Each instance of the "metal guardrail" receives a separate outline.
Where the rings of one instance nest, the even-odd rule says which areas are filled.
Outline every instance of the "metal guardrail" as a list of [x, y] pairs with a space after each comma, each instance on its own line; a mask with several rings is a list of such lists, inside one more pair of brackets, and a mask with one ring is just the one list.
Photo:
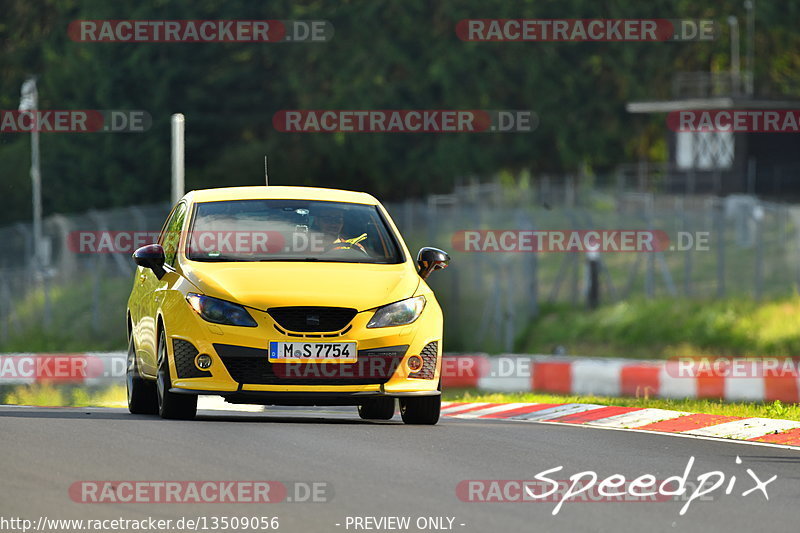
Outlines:
[[[476, 389], [491, 392], [541, 392], [619, 397], [626, 396], [676, 398], [722, 398], [729, 401], [781, 401], [789, 403], [800, 403], [800, 382], [799, 361], [788, 358], [769, 360], [752, 360], [746, 365], [731, 360], [717, 359], [714, 367], [700, 358], [686, 358], [682, 360], [650, 360], [521, 354], [506, 354], [491, 356], [481, 353], [444, 354], [441, 371], [443, 387]], [[126, 352], [95, 352], [82, 354], [0, 354], [0, 386], [45, 383], [57, 385], [78, 385], [91, 388], [125, 384]]]

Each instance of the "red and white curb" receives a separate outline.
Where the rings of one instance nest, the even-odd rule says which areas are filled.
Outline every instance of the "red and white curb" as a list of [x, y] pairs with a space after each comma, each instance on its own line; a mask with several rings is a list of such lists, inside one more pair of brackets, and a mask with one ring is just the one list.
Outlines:
[[[756, 368], [755, 376], [722, 375], [689, 369], [689, 376], [681, 376], [681, 365], [674, 361], [640, 361], [624, 359], [515, 355], [491, 356], [479, 355], [445, 355], [442, 364], [442, 386], [449, 388], [469, 388], [485, 391], [508, 392], [527, 392], [536, 391], [560, 394], [593, 395], [615, 397], [705, 398], [738, 401], [800, 403], [800, 373], [795, 366], [776, 374]], [[0, 354], [0, 386], [47, 382], [59, 384], [80, 384], [91, 387], [100, 387], [123, 383], [125, 374], [126, 352], [89, 352], [85, 353], [36, 353]]]
[[500, 419], [524, 422], [542, 422], [571, 424], [612, 429], [623, 429], [726, 439], [800, 447], [800, 421], [702, 414], [651, 408], [643, 408], [573, 403], [561, 404], [531, 403], [443, 402], [441, 414], [445, 416], [466, 419]]
[[620, 397], [703, 398], [742, 401], [800, 403], [800, 375], [794, 366], [780, 372], [771, 372], [755, 363], [755, 370], [746, 376], [739, 376], [732, 372], [727, 375], [691, 368], [674, 361], [642, 361], [614, 358], [589, 358], [569, 356], [517, 355], [465, 355], [446, 355], [443, 359], [443, 386], [451, 388], [472, 388], [485, 391], [508, 392], [526, 392], [535, 391], [566, 394]]

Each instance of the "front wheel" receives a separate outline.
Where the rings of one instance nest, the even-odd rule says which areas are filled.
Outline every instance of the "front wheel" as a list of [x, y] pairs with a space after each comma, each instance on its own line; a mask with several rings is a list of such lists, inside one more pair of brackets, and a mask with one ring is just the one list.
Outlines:
[[127, 401], [129, 412], [133, 414], [155, 414], [159, 412], [155, 383], [144, 378], [139, 374], [134, 343], [133, 338], [130, 338], [128, 347], [126, 375]]
[[171, 387], [166, 340], [163, 329], [159, 334], [157, 383], [158, 411], [160, 416], [165, 419], [181, 419], [186, 420], [195, 418], [197, 407], [197, 395], [185, 395], [173, 393], [169, 391]]
[[435, 425], [439, 419], [441, 407], [441, 395], [434, 396], [412, 397], [399, 398], [401, 418], [405, 424], [422, 425]]

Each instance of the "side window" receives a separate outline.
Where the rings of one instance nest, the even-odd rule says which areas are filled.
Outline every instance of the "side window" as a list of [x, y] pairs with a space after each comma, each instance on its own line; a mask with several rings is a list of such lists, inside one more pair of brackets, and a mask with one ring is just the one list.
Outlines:
[[180, 203], [174, 210], [164, 227], [164, 229], [160, 237], [159, 242], [164, 249], [165, 255], [165, 263], [174, 267], [182, 229], [186, 212], [186, 203]]

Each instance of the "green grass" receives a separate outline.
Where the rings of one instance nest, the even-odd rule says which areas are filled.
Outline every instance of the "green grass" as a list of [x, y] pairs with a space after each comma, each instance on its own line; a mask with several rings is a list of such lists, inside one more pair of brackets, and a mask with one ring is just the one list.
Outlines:
[[800, 296], [793, 295], [784, 299], [761, 303], [746, 299], [730, 299], [714, 301], [699, 301], [679, 299], [637, 299], [604, 306], [592, 311], [559, 304], [544, 306], [539, 317], [531, 323], [520, 342], [519, 351], [525, 353], [551, 353], [555, 345], [565, 346], [567, 353], [580, 355], [649, 358], [696, 355], [757, 356], [793, 356], [800, 352]]
[[30, 386], [20, 385], [0, 392], [0, 403], [11, 405], [26, 405], [56, 407], [126, 407], [126, 390], [124, 385], [117, 385], [99, 389], [90, 389], [79, 386], [56, 386], [49, 384], [35, 384]]
[[125, 350], [126, 344], [126, 331], [125, 320], [126, 304], [133, 278], [123, 277], [110, 277], [97, 279], [93, 276], [87, 276], [80, 280], [51, 287], [50, 293], [51, 325], [45, 328], [43, 321], [43, 292], [41, 288], [31, 292], [25, 299], [17, 303], [14, 308], [15, 318], [7, 339], [0, 340], [0, 352], [71, 352]]
[[642, 398], [619, 398], [592, 396], [543, 394], [535, 393], [485, 393], [472, 390], [451, 389], [443, 391], [443, 401], [506, 403], [516, 402], [535, 403], [584, 403], [614, 406], [653, 408], [728, 416], [771, 418], [800, 421], [800, 405], [796, 404], [787, 405], [777, 401], [770, 403], [728, 403], [704, 399], [664, 399]]

